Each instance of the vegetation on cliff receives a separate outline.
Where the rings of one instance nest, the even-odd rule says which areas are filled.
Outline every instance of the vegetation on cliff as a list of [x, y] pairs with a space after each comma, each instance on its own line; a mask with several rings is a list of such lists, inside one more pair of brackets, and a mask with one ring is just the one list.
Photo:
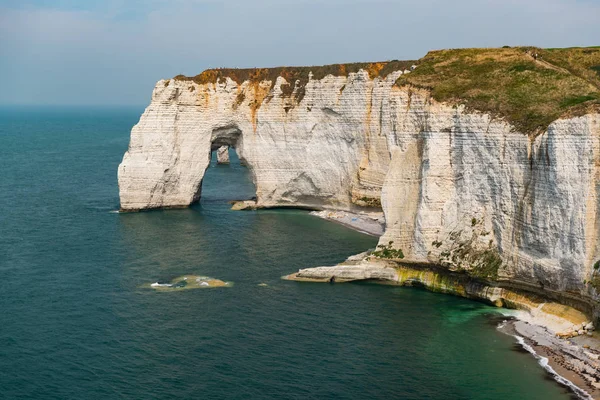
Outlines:
[[502, 266], [502, 260], [496, 246], [490, 236], [491, 232], [486, 231], [483, 219], [478, 219], [473, 217], [471, 221], [471, 229], [462, 229], [453, 231], [449, 233], [447, 238], [442, 241], [438, 240], [431, 243], [433, 247], [443, 249], [439, 255], [438, 263], [452, 271], [463, 272], [473, 277], [485, 280], [497, 280], [499, 271]]
[[352, 198], [352, 203], [362, 207], [368, 207], [381, 209], [382, 205], [381, 203], [381, 199], [376, 197], [363, 196], [359, 198]]
[[387, 245], [381, 244], [377, 246], [377, 249], [371, 252], [370, 255], [375, 257], [380, 258], [395, 260], [404, 259], [404, 254], [402, 249], [397, 249], [393, 247], [393, 241], [389, 241]]
[[418, 68], [410, 74], [403, 75], [397, 80], [396, 85], [428, 89], [435, 100], [453, 104], [464, 104], [468, 109], [482, 111], [505, 119], [522, 132], [534, 134], [544, 131], [552, 121], [566, 115], [581, 115], [593, 109], [600, 110], [600, 48], [541, 49], [537, 48], [518, 47], [495, 49], [460, 49], [433, 51], [420, 60]]

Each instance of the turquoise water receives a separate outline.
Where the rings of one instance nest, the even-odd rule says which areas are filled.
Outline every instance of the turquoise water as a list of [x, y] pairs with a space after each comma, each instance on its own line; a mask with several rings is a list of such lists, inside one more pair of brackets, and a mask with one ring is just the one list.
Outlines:
[[[226, 201], [254, 195], [245, 169], [235, 162], [230, 166], [210, 166], [204, 182], [202, 203], [189, 209], [128, 214], [111, 213], [118, 208], [116, 169], [127, 146], [129, 131], [142, 109], [32, 108], [0, 108], [0, 339], [0, 399], [142, 399], [237, 398], [353, 399], [382, 398], [421, 399], [566, 399], [570, 395], [550, 379], [531, 356], [515, 350], [513, 339], [496, 332], [493, 308], [463, 299], [411, 289], [369, 284], [312, 284], [283, 281], [279, 277], [303, 267], [333, 264], [375, 245], [377, 240], [296, 210], [231, 212]], [[162, 292], [141, 287], [147, 283], [170, 280], [185, 274], [206, 275], [235, 283], [232, 288]]]

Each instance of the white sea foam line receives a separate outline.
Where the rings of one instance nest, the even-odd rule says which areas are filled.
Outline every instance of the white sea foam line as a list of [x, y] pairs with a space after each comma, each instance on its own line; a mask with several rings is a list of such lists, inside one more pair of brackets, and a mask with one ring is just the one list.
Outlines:
[[502, 329], [505, 327], [508, 321], [506, 320], [502, 322], [498, 325], [498, 327], [497, 328], [501, 330]]
[[153, 283], [149, 286], [154, 287], [170, 287], [173, 285], [171, 284], [163, 284], [156, 282], [157, 283]]
[[537, 359], [540, 366], [550, 373], [557, 382], [568, 387], [579, 397], [586, 400], [593, 400], [592, 396], [569, 380], [561, 376], [550, 366], [548, 362], [548, 358], [543, 357], [536, 353], [534, 349], [529, 345], [525, 341], [523, 337], [516, 335], [514, 335], [518, 342], [524, 349], [530, 353]]

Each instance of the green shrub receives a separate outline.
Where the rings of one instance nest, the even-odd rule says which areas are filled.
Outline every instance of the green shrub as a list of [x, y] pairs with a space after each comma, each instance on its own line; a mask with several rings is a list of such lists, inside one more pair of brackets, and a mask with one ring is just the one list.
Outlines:
[[403, 259], [404, 255], [402, 249], [393, 249], [393, 241], [391, 241], [386, 245], [378, 245], [376, 250], [371, 253], [371, 255], [379, 258], [392, 259]]
[[381, 208], [382, 206], [381, 201], [379, 198], [369, 197], [364, 196], [360, 198], [359, 198], [357, 203], [359, 203], [358, 205], [369, 207], [377, 208]]
[[[449, 232], [447, 240], [448, 246], [440, 254], [439, 263], [452, 271], [462, 272], [474, 277], [487, 280], [496, 280], [498, 277], [498, 273], [502, 265], [502, 259], [492, 239], [488, 241], [486, 245], [480, 240], [491, 233], [484, 229], [483, 219], [474, 218], [471, 219], [471, 230], [460, 230]], [[437, 248], [441, 247], [444, 242], [437, 240], [431, 243]]]

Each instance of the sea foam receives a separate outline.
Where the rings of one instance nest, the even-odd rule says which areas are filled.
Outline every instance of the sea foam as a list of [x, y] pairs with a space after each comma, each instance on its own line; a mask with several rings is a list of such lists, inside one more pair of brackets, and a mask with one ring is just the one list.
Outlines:
[[541, 356], [537, 354], [534, 348], [525, 342], [524, 338], [518, 335], [514, 335], [518, 342], [523, 348], [534, 356], [538, 361], [539, 365], [547, 371], [556, 381], [562, 385], [567, 387], [573, 391], [579, 398], [587, 400], [593, 400], [593, 397], [585, 391], [577, 386], [572, 382], [566, 378], [558, 374], [549, 364], [548, 358]]

